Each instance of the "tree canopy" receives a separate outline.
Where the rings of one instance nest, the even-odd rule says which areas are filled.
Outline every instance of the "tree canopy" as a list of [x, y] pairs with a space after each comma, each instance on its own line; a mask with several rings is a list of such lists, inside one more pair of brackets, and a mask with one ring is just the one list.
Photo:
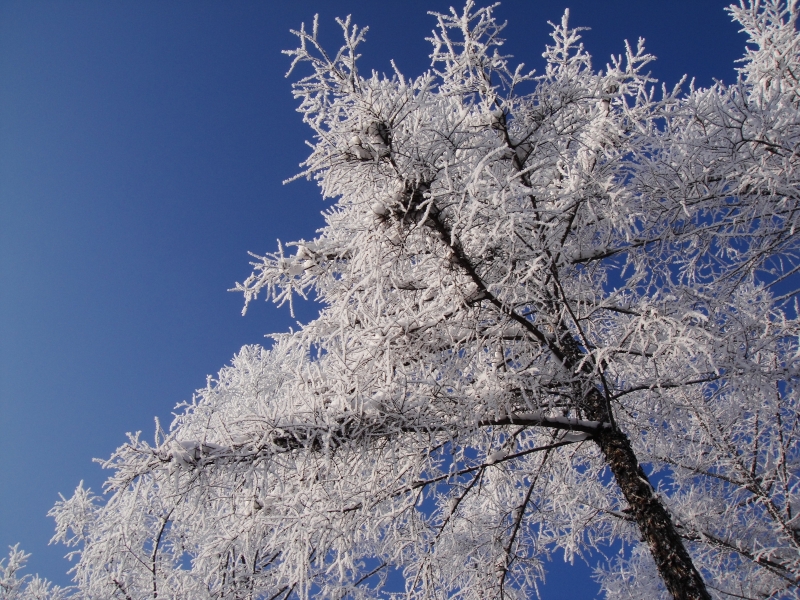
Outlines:
[[292, 242], [255, 259], [253, 275], [236, 286], [248, 304], [261, 295], [282, 305], [297, 295], [321, 302], [320, 316], [292, 333], [276, 334], [271, 348], [245, 346], [151, 444], [135, 434], [103, 464], [112, 471], [102, 498], [81, 487], [53, 508], [58, 540], [73, 548], [76, 593], [85, 598], [363, 598], [379, 596], [389, 573], [401, 572], [407, 598], [526, 598], [534, 594], [552, 552], [581, 557], [620, 541], [628, 550], [600, 567], [597, 574], [608, 598], [799, 597], [800, 527], [798, 520], [798, 282], [800, 41], [795, 0], [754, 0], [728, 9], [750, 38], [737, 83], [697, 90], [691, 82], [660, 89], [646, 71], [651, 58], [640, 42], [597, 69], [565, 16], [553, 29], [543, 74], [528, 72], [502, 53], [502, 28], [490, 6], [436, 15], [431, 70], [417, 77], [359, 73], [356, 60], [367, 30], [341, 20], [344, 45], [334, 55], [317, 43], [318, 24], [298, 30], [291, 70], [308, 69], [293, 86], [303, 119], [312, 130], [311, 153], [298, 177], [312, 177], [332, 204], [317, 238]]

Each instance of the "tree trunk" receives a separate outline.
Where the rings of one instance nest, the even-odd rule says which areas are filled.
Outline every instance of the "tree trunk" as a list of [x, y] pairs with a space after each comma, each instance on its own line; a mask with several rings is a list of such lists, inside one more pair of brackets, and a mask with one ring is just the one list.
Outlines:
[[[697, 570], [676, 529], [669, 513], [655, 493], [634, 452], [627, 434], [612, 427], [593, 436], [631, 509], [632, 518], [636, 521], [643, 539], [647, 543], [663, 582], [675, 600], [712, 600], [702, 578]], [[586, 413], [590, 419], [606, 422], [610, 421], [605, 400], [596, 388], [590, 395]]]

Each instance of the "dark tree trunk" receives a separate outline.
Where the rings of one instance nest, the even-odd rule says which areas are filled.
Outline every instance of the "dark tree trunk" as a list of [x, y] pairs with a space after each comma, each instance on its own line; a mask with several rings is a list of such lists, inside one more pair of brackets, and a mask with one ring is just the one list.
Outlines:
[[691, 600], [711, 598], [701, 577], [684, 546], [666, 509], [655, 494], [633, 451], [626, 435], [618, 431], [609, 431], [596, 436], [596, 440], [628, 504], [644, 540], [648, 545], [659, 572], [668, 590], [676, 600]]
[[[648, 545], [662, 580], [675, 600], [711, 600], [704, 582], [678, 534], [670, 514], [655, 493], [633, 450], [629, 439], [625, 433], [611, 427], [594, 436], [631, 510], [631, 515], [637, 524], [643, 539]], [[610, 421], [605, 401], [599, 391], [593, 390], [590, 394], [586, 415], [591, 419], [606, 422]]]

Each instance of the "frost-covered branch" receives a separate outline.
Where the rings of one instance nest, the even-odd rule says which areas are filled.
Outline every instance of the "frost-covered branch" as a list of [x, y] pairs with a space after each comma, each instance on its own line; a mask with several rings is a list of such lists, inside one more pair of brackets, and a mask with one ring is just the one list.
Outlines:
[[416, 77], [359, 73], [358, 58], [366, 30], [340, 19], [344, 43], [335, 55], [318, 44], [318, 23], [299, 30], [290, 72], [302, 72], [292, 89], [314, 142], [301, 172], [334, 201], [316, 238], [278, 245], [277, 252], [254, 255], [253, 274], [235, 287], [249, 303], [260, 297], [281, 304], [313, 296], [323, 305], [318, 317], [294, 333], [275, 335], [270, 349], [248, 345], [179, 412], [168, 434], [159, 430], [152, 446], [135, 435], [102, 465], [112, 471], [102, 499], [81, 488], [54, 507], [58, 540], [73, 547], [75, 583], [86, 598], [153, 595], [186, 598], [375, 598], [393, 568], [403, 574], [406, 598], [528, 598], [544, 575], [544, 561], [556, 550], [570, 558], [621, 540], [632, 552], [601, 568], [600, 577], [608, 597], [795, 597], [800, 576], [797, 390], [800, 330], [794, 298], [800, 259], [800, 215], [797, 3], [756, 0], [729, 9], [751, 39], [736, 84], [655, 90], [642, 40], [598, 70], [566, 15], [554, 27], [543, 74], [530, 73], [505, 54], [495, 6], [436, 14], [431, 71]]

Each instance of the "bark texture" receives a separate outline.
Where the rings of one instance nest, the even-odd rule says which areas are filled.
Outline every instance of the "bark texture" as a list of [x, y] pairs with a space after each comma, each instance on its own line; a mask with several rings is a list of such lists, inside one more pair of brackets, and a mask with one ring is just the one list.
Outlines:
[[[647, 543], [660, 575], [666, 587], [675, 600], [712, 600], [705, 584], [674, 525], [671, 515], [655, 493], [634, 452], [628, 436], [623, 432], [614, 427], [599, 431], [594, 437], [630, 508], [632, 517], [637, 524], [643, 540]], [[609, 406], [598, 389], [594, 388], [589, 392], [585, 412], [589, 418], [603, 422], [614, 422], [609, 416]]]
[[610, 430], [596, 435], [596, 440], [629, 506], [643, 538], [647, 544], [665, 585], [675, 600], [710, 600], [711, 597], [700, 574], [695, 567], [676, 529], [669, 513], [654, 492], [631, 447], [630, 441], [624, 433], [616, 430]]

